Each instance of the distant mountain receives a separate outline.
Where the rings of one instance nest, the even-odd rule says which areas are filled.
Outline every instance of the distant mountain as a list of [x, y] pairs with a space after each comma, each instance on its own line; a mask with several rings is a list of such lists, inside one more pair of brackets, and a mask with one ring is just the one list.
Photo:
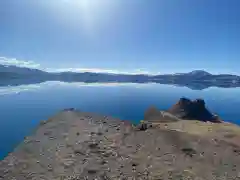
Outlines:
[[14, 66], [10, 65], [12, 66], [4, 65], [0, 65], [0, 73], [12, 73], [24, 75], [29, 74], [45, 74], [47, 73], [38, 69], [35, 69], [23, 67]]
[[49, 73], [42, 71], [38, 69], [35, 69], [23, 67], [14, 66], [0, 65], [0, 86], [16, 86], [26, 84], [32, 84], [44, 82], [49, 80]]
[[30, 84], [48, 81], [78, 82], [93, 83], [93, 82], [106, 83], [116, 82], [121, 83], [151, 83], [151, 82], [163, 84], [170, 84], [178, 86], [184, 86], [188, 87], [192, 89], [203, 89], [214, 86], [227, 88], [232, 87], [240, 87], [240, 77], [236, 75], [224, 74], [214, 75], [205, 71], [201, 70], [197, 70], [187, 73], [168, 74], [149, 76], [151, 75], [139, 74], [135, 75], [117, 74], [104, 73], [82, 72], [67, 72], [51, 73], [43, 71], [38, 69], [34, 69], [23, 67], [12, 66], [0, 65], [0, 86]]
[[154, 78], [160, 80], [164, 80], [176, 82], [191, 82], [208, 81], [229, 81], [236, 81], [236, 82], [240, 81], [240, 77], [236, 75], [225, 74], [221, 74], [215, 75], [209, 73], [205, 71], [200, 70], [196, 70], [188, 73], [180, 73], [176, 74], [160, 75], [154, 76]]
[[192, 71], [188, 73], [186, 73], [186, 75], [195, 76], [210, 76], [211, 74], [205, 71], [201, 70], [194, 70], [196, 71]]

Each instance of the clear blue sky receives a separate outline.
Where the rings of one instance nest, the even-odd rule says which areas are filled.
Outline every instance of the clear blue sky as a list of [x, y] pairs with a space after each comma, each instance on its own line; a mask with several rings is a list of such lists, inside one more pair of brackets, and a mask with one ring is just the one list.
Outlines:
[[214, 73], [218, 72], [240, 74], [240, 19], [240, 0], [40, 0], [0, 0], [0, 56], [5, 62], [9, 60], [18, 63], [27, 60], [40, 64], [41, 68], [55, 68], [65, 69], [69, 68], [92, 69], [106, 69], [131, 72], [138, 70], [156, 73], [186, 72], [196, 69], [203, 69]]

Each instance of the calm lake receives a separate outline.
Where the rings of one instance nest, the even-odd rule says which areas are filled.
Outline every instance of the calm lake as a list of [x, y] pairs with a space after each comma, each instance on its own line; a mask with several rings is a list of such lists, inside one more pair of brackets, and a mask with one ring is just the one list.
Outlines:
[[12, 87], [0, 87], [0, 105], [1, 111], [0, 128], [0, 159], [2, 159], [11, 151], [23, 140], [24, 136], [29, 135], [39, 123], [39, 121], [43, 120], [63, 109], [71, 107], [84, 111], [94, 112], [136, 122], [143, 119], [144, 112], [149, 106], [154, 105], [161, 109], [166, 109], [170, 107], [181, 97], [196, 98], [201, 98], [205, 99], [207, 105], [210, 110], [219, 114], [221, 118], [227, 121], [240, 124], [240, 88], [227, 89], [215, 88], [210, 88], [203, 90], [193, 90], [183, 87], [176, 87], [171, 85], [151, 84], [94, 84], [72, 83], [48, 82], [40, 84]]

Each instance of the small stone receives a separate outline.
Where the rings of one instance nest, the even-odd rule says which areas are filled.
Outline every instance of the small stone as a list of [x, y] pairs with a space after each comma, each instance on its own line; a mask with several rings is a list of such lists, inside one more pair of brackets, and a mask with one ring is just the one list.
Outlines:
[[89, 147], [93, 149], [98, 147], [98, 143], [94, 142], [90, 144], [89, 143]]
[[101, 180], [111, 180], [111, 178], [107, 176], [109, 175], [106, 174], [106, 172], [103, 172], [100, 176]]
[[73, 145], [68, 143], [66, 145], [67, 148], [71, 148]]
[[139, 164], [136, 163], [133, 163], [132, 166], [135, 167]]
[[95, 169], [89, 169], [88, 172], [88, 174], [96, 174], [97, 172], [97, 170]]
[[234, 149], [233, 152], [238, 154], [239, 156], [240, 154], [240, 149]]
[[97, 135], [100, 136], [104, 134], [102, 132], [98, 132]]
[[62, 162], [65, 167], [69, 167], [74, 164], [75, 160], [74, 162], [74, 159], [63, 159], [63, 162]]
[[84, 155], [86, 154], [81, 151], [82, 150], [77, 149], [75, 151], [74, 149], [74, 154], [77, 155]]
[[57, 138], [53, 136], [52, 136], [51, 137], [50, 135], [49, 140], [53, 140]]
[[102, 164], [107, 164], [109, 162], [105, 160], [103, 160], [99, 163]]
[[191, 157], [196, 154], [196, 151], [194, 149], [190, 148], [182, 148], [182, 151], [187, 155]]
[[110, 149], [109, 151], [107, 151], [101, 154], [105, 157], [109, 157], [114, 154], [113, 153]]
[[53, 168], [51, 164], [48, 164], [47, 169], [49, 171], [53, 171]]
[[44, 131], [44, 135], [49, 135], [53, 132], [49, 131], [46, 131], [45, 133]]

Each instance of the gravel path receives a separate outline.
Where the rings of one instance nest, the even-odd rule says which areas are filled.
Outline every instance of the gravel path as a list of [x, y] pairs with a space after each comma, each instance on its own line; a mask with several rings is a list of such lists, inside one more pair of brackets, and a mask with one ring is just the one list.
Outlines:
[[166, 129], [155, 126], [149, 127], [145, 131], [133, 126], [129, 123], [113, 118], [89, 113], [85, 113], [74, 111], [62, 111], [55, 116], [44, 122], [42, 122], [32, 136], [26, 137], [20, 145], [0, 163], [0, 180], [7, 180], [85, 180], [139, 180], [143, 179], [156, 180], [181, 180], [185, 179], [208, 180], [229, 179], [233, 180], [240, 179], [240, 147], [234, 144], [218, 139], [213, 139], [202, 136], [177, 131], [166, 128]]

